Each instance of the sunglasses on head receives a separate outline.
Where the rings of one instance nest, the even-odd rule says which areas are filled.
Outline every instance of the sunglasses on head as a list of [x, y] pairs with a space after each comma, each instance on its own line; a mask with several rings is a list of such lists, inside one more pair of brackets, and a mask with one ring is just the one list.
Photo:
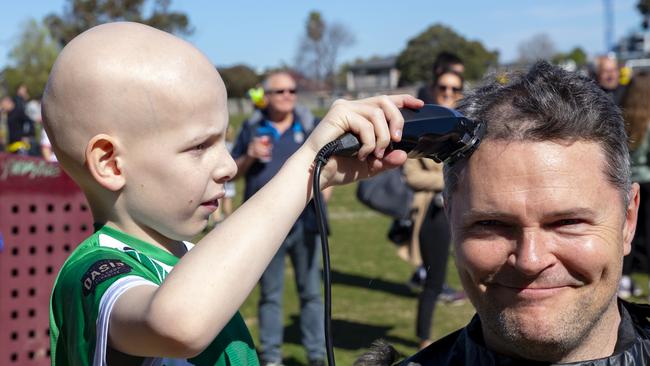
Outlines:
[[457, 94], [462, 92], [462, 88], [445, 85], [438, 84], [436, 87], [440, 92], [444, 92], [450, 89], [455, 93]]
[[275, 95], [279, 95], [287, 93], [292, 94], [296, 94], [296, 89], [294, 88], [290, 88], [292, 89], [274, 89], [266, 90], [265, 92], [268, 94]]

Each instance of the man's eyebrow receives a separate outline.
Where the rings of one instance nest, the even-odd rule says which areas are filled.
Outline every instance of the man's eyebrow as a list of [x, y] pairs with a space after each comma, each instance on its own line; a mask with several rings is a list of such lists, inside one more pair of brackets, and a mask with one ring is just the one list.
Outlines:
[[461, 222], [468, 222], [479, 219], [482, 220], [498, 219], [505, 220], [515, 220], [517, 216], [511, 213], [493, 210], [472, 209], [460, 215]]
[[[516, 221], [518, 220], [518, 216], [511, 213], [501, 211], [486, 209], [488, 210], [476, 209], [472, 209], [460, 215], [461, 222], [466, 223], [476, 220], [493, 220]], [[592, 217], [596, 216], [596, 211], [591, 208], [585, 207], [574, 207], [576, 208], [571, 208], [544, 213], [544, 218], [553, 218], [582, 217]]]
[[545, 216], [552, 217], [562, 217], [583, 216], [594, 216], [596, 213], [596, 211], [590, 208], [586, 207], [575, 207], [570, 209], [554, 211]]

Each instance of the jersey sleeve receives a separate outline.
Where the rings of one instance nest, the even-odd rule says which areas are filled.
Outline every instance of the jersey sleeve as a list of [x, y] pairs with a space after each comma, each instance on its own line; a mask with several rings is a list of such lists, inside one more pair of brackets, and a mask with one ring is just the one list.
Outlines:
[[102, 360], [106, 350], [108, 323], [110, 312], [117, 298], [127, 290], [138, 285], [160, 285], [159, 279], [136, 260], [127, 254], [115, 250], [105, 249], [95, 249], [66, 263], [61, 271], [53, 290], [51, 307], [52, 365], [92, 365], [98, 356]]

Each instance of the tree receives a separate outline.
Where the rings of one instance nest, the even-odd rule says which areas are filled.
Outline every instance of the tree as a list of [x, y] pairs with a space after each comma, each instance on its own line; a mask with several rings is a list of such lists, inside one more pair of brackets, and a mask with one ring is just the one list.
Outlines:
[[187, 35], [193, 32], [188, 17], [184, 13], [169, 11], [170, 0], [154, 0], [152, 11], [148, 16], [144, 16], [145, 0], [68, 0], [68, 4], [62, 15], [52, 13], [46, 16], [44, 20], [54, 38], [63, 46], [80, 33], [96, 25], [113, 21], [131, 21], [143, 23], [167, 32]]
[[241, 98], [246, 97], [246, 94], [249, 89], [256, 86], [260, 82], [260, 78], [253, 69], [245, 65], [236, 65], [231, 67], [218, 69], [224, 82], [229, 97], [236, 98]]
[[552, 59], [553, 63], [557, 64], [571, 60], [575, 63], [577, 67], [581, 67], [587, 65], [587, 55], [585, 51], [580, 47], [575, 47], [567, 53], [558, 53], [554, 55]]
[[642, 25], [643, 29], [646, 30], [649, 28], [650, 24], [650, 0], [639, 0], [637, 7], [643, 18]]
[[465, 77], [470, 80], [480, 79], [489, 67], [497, 65], [498, 51], [489, 51], [478, 41], [469, 41], [447, 26], [440, 24], [434, 24], [421, 33], [408, 41], [407, 46], [398, 56], [396, 64], [401, 73], [400, 84], [408, 84], [432, 79], [432, 66], [437, 55], [443, 51], [453, 52], [463, 60], [465, 67]]
[[296, 57], [296, 69], [305, 75], [324, 85], [332, 87], [335, 82], [337, 61], [341, 50], [354, 44], [355, 38], [344, 25], [336, 22], [330, 23], [326, 23], [319, 12], [313, 10], [309, 15], [306, 25], [306, 31], [300, 41]]
[[9, 54], [9, 62], [10, 66], [3, 71], [3, 76], [9, 92], [14, 92], [19, 85], [23, 83], [26, 85], [32, 96], [40, 96], [47, 81], [50, 70], [56, 58], [59, 51], [58, 46], [52, 39], [47, 28], [42, 24], [33, 19], [22, 24], [22, 31], [16, 44], [11, 50]]
[[548, 34], [544, 33], [539, 33], [519, 43], [518, 48], [518, 62], [525, 64], [531, 64], [538, 60], [551, 60], [556, 53], [556, 51], [554, 43]]

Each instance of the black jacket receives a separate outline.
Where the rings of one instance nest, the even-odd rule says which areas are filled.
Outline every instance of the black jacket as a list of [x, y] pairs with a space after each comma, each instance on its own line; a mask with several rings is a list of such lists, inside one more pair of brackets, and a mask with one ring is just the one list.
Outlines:
[[[525, 365], [552, 365], [547, 362], [538, 362], [521, 359], [516, 359], [493, 352], [485, 347], [482, 338], [480, 319], [476, 315], [467, 326], [445, 337], [402, 362], [400, 366], [467, 365], [478, 365], [485, 366], [502, 365], [506, 366]], [[627, 365], [650, 365], [650, 323], [648, 319], [650, 315], [650, 305], [632, 304], [619, 300], [619, 310], [621, 314], [621, 320], [618, 331], [618, 337], [614, 352], [611, 356], [594, 360], [572, 363], [568, 365], [612, 366]]]

